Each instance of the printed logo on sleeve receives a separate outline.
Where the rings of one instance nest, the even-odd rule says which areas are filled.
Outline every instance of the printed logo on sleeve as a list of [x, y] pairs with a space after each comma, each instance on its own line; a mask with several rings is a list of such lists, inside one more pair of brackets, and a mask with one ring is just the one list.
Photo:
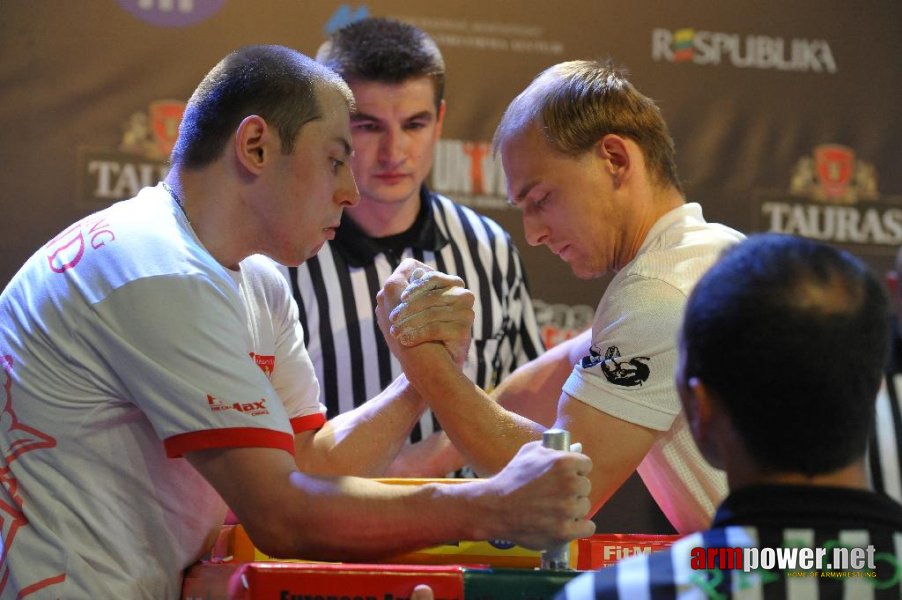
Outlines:
[[95, 251], [102, 249], [109, 243], [115, 241], [116, 237], [106, 220], [105, 215], [101, 214], [84, 219], [74, 224], [51, 240], [45, 246], [47, 253], [46, 257], [51, 270], [56, 273], [62, 273], [69, 269], [75, 268], [83, 257], [87, 247]]
[[221, 400], [213, 396], [208, 394], [207, 399], [211, 412], [217, 412], [229, 410], [234, 410], [252, 416], [257, 416], [268, 415], [269, 412], [265, 405], [266, 399], [262, 398], [258, 401], [242, 403], [236, 402], [232, 403]]
[[621, 354], [617, 346], [610, 346], [605, 352], [603, 357], [594, 345], [590, 350], [590, 355], [582, 358], [580, 362], [581, 368], [588, 369], [599, 366], [606, 379], [612, 384], [624, 387], [631, 387], [640, 386], [650, 377], [650, 368], [645, 362], [650, 360], [649, 357], [638, 356], [627, 361], [621, 359]]
[[268, 378], [271, 377], [275, 367], [275, 356], [271, 355], [262, 355], [251, 352], [250, 356], [261, 369]]

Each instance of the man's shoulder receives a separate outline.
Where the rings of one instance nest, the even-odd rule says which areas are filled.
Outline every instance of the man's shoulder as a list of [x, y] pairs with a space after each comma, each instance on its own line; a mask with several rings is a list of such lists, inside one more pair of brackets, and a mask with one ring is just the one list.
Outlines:
[[666, 230], [643, 251], [623, 270], [621, 278], [635, 275], [647, 280], [660, 280], [680, 290], [687, 295], [698, 280], [716, 261], [724, 250], [744, 239], [744, 235], [737, 231], [719, 224], [702, 222], [680, 227], [676, 227]]
[[262, 296], [268, 302], [283, 299], [291, 295], [287, 276], [288, 270], [268, 257], [260, 254], [256, 254], [243, 259], [240, 264], [241, 278], [244, 283], [243, 285], [257, 296]]
[[258, 279], [275, 280], [283, 279], [281, 272], [287, 270], [287, 268], [277, 263], [272, 259], [267, 256], [260, 254], [255, 254], [247, 257], [241, 261], [240, 266], [242, 271], [253, 277]]

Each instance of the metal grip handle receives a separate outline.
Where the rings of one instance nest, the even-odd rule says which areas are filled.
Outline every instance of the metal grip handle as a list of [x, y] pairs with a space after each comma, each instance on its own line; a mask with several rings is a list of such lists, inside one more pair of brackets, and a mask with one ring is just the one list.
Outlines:
[[[569, 570], [569, 542], [556, 547], [542, 551], [540, 555], [540, 568], [544, 570]], [[543, 448], [544, 447], [556, 450], [570, 451], [570, 435], [567, 430], [559, 429], [550, 429], [543, 432], [542, 441]]]

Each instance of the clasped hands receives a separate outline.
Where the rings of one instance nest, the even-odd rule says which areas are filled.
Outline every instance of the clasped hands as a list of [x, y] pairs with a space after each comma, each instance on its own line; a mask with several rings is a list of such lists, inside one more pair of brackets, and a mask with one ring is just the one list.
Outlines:
[[383, 288], [377, 295], [376, 314], [381, 331], [392, 352], [403, 362], [406, 350], [424, 343], [433, 342], [442, 344], [454, 362], [461, 368], [466, 359], [472, 336], [472, 327], [475, 316], [473, 309], [475, 295], [465, 287], [462, 278], [436, 271], [427, 265], [413, 259], [405, 259], [386, 281]]

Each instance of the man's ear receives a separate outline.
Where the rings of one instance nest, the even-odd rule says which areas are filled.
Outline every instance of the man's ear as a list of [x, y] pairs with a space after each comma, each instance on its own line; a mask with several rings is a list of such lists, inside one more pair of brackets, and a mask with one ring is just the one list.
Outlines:
[[436, 125], [435, 138], [438, 139], [441, 135], [443, 127], [446, 110], [446, 100], [441, 100], [437, 110], [436, 121]]
[[687, 416], [693, 438], [707, 461], [716, 467], [720, 467], [720, 458], [716, 441], [716, 432], [718, 412], [721, 408], [718, 399], [699, 377], [692, 376], [686, 383], [684, 392]]
[[606, 167], [614, 182], [615, 188], [619, 188], [626, 180], [630, 175], [632, 163], [632, 158], [625, 138], [616, 134], [607, 134], [600, 139], [596, 145], [596, 151], [598, 155], [605, 163]]
[[237, 129], [234, 140], [236, 157], [239, 163], [249, 172], [253, 174], [259, 174], [269, 157], [269, 153], [274, 152], [273, 140], [278, 144], [279, 140], [263, 118], [257, 115], [249, 115], [242, 120]]

